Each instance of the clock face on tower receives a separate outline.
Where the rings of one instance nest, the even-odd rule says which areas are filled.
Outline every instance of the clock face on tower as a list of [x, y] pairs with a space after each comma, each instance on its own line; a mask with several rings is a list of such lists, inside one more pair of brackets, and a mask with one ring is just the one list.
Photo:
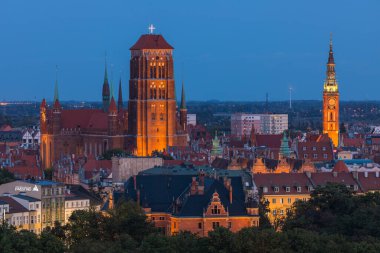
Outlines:
[[335, 103], [336, 103], [335, 99], [332, 98], [328, 100], [328, 108], [331, 109], [335, 109]]

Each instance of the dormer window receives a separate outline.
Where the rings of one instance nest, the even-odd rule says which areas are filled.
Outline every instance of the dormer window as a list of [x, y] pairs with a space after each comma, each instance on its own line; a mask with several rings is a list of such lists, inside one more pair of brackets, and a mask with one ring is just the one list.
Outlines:
[[220, 214], [220, 210], [217, 205], [213, 205], [215, 206], [211, 209], [211, 213], [214, 214]]
[[306, 151], [306, 147], [303, 147], [303, 151]]
[[297, 192], [301, 192], [302, 188], [299, 186], [297, 186]]
[[263, 187], [263, 192], [266, 193], [268, 192], [268, 188], [267, 187]]
[[358, 189], [358, 185], [354, 185], [354, 191], [357, 191]]
[[275, 186], [277, 187], [274, 187], [274, 192], [279, 192], [279, 187]]
[[309, 192], [313, 191], [313, 186], [308, 186], [308, 190]]
[[316, 147], [311, 148], [314, 150], [312, 151], [316, 151]]
[[290, 192], [290, 187], [287, 186], [286, 188], [286, 192]]

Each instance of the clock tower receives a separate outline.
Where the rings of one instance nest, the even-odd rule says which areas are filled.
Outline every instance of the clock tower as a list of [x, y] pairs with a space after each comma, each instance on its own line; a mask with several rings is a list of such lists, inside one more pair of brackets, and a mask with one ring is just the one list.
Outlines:
[[329, 56], [327, 64], [326, 79], [324, 83], [323, 96], [323, 131], [324, 134], [328, 134], [332, 141], [334, 146], [337, 147], [339, 143], [339, 93], [338, 84], [336, 79], [335, 66], [333, 51], [332, 38], [330, 38], [330, 47]]

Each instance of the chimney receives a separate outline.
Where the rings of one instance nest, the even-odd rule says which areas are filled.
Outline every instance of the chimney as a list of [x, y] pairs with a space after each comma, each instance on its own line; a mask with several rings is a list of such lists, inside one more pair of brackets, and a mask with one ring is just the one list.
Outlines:
[[203, 171], [201, 172], [200, 172], [199, 176], [198, 191], [198, 195], [203, 195], [204, 193], [204, 178], [205, 176]]
[[333, 177], [337, 177], [338, 173], [334, 171], [333, 173]]
[[378, 179], [379, 175], [379, 171], [376, 171], [376, 176]]
[[354, 171], [352, 172], [354, 179], [358, 180], [358, 172], [356, 171]]
[[368, 176], [368, 171], [365, 171], [364, 173], [364, 177], [367, 178]]
[[196, 181], [196, 177], [192, 177], [191, 187], [190, 191], [190, 195], [196, 195], [198, 190], [198, 182]]
[[232, 204], [233, 198], [233, 190], [231, 185], [229, 188], [229, 196], [230, 204]]

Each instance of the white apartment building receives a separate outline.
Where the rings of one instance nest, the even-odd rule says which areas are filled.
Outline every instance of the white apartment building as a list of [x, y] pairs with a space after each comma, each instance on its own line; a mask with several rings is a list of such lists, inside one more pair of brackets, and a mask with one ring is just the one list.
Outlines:
[[236, 113], [231, 115], [231, 135], [239, 137], [250, 136], [253, 127], [255, 128], [255, 132], [261, 134], [280, 134], [284, 131], [288, 129], [288, 114], [254, 114], [240, 113]]
[[196, 114], [187, 114], [187, 125], [191, 125], [195, 126], [197, 121], [196, 120]]

